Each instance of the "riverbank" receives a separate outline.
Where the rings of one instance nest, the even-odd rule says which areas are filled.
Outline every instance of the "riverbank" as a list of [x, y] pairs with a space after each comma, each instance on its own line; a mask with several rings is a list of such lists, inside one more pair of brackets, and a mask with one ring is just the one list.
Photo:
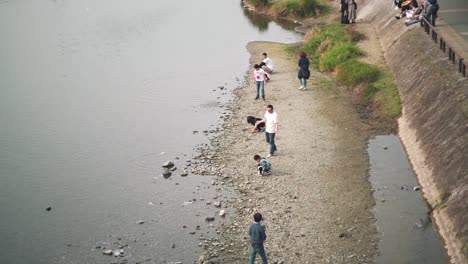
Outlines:
[[[268, 52], [275, 62], [275, 72], [266, 87], [266, 102], [253, 100], [256, 93], [248, 71], [247, 85], [236, 91], [231, 113], [225, 121], [223, 131], [216, 140], [219, 144], [213, 162], [223, 169], [224, 177], [231, 179], [240, 196], [232, 205], [235, 209], [231, 223], [224, 225], [220, 231], [222, 237], [220, 245], [210, 246], [202, 258], [217, 263], [244, 263], [248, 260], [249, 244], [247, 229], [255, 212], [262, 212], [268, 236], [265, 246], [268, 256], [273, 263], [345, 263], [372, 263], [375, 252], [376, 232], [370, 208], [374, 205], [368, 175], [368, 158], [366, 154], [366, 139], [371, 127], [361, 122], [358, 114], [330, 78], [313, 70], [308, 91], [299, 91], [296, 73], [296, 58], [291, 57], [283, 43], [253, 42], [248, 45], [252, 65], [260, 60], [262, 52]], [[266, 156], [268, 147], [262, 133], [251, 133], [251, 127], [245, 120], [247, 115], [263, 116], [267, 104], [272, 104], [279, 115], [280, 125], [277, 141], [278, 154], [270, 159], [273, 165], [272, 176], [260, 177], [255, 175], [254, 153]]]

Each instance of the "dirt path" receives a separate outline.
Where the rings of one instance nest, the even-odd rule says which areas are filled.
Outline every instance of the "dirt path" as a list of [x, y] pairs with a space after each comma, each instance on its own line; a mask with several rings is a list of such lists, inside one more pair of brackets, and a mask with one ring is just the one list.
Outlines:
[[[248, 84], [243, 88], [237, 90], [230, 117], [226, 119], [223, 131], [216, 140], [219, 144], [213, 159], [217, 166], [223, 168], [224, 177], [217, 180], [229, 182], [239, 195], [232, 206], [236, 210], [229, 223], [220, 230], [222, 237], [221, 243], [205, 245], [206, 252], [199, 263], [247, 263], [249, 254], [248, 227], [255, 212], [263, 213], [268, 237], [265, 246], [270, 263], [372, 263], [375, 252], [376, 231], [370, 210], [373, 203], [370, 184], [368, 180], [368, 158], [366, 152], [366, 126], [361, 123], [358, 116], [329, 78], [313, 72], [308, 92], [298, 90], [296, 58], [291, 58], [285, 51], [285, 45], [265, 42], [249, 43], [248, 48], [252, 55], [251, 64], [258, 63], [261, 52], [268, 52], [275, 64], [275, 72], [266, 87], [266, 102], [254, 100], [255, 90], [249, 71]], [[251, 115], [262, 117], [268, 104], [272, 104], [279, 115], [279, 132], [276, 140], [279, 152], [271, 159], [273, 167], [271, 176], [263, 177], [255, 176], [254, 154], [267, 155], [268, 147], [263, 133], [251, 133], [252, 126], [246, 123], [246, 116]]]

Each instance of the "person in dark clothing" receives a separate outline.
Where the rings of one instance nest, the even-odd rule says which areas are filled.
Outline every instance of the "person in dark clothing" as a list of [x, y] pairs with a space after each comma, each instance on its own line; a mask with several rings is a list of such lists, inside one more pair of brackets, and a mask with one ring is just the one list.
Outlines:
[[266, 235], [265, 231], [264, 226], [260, 225], [260, 221], [262, 220], [262, 216], [259, 212], [254, 214], [254, 221], [256, 222], [251, 224], [249, 230], [249, 234], [251, 242], [251, 247], [250, 264], [254, 264], [255, 260], [257, 254], [259, 254], [262, 259], [263, 264], [267, 264], [267, 259], [263, 244], [266, 239]]
[[344, 24], [348, 24], [349, 22], [348, 18], [349, 14], [349, 0], [341, 0], [340, 6], [341, 16], [341, 23]]
[[310, 75], [309, 65], [310, 63], [307, 57], [305, 52], [300, 52], [299, 54], [298, 67], [299, 65], [298, 78], [300, 81], [300, 86], [299, 90], [306, 90], [307, 88], [307, 80], [309, 79]]
[[247, 122], [252, 125], [254, 126], [252, 132], [255, 132], [256, 129], [259, 132], [265, 129], [265, 123], [261, 123], [256, 126], [255, 126], [257, 121], [261, 121], [263, 119], [252, 116], [247, 116]]
[[434, 26], [435, 26], [435, 22], [438, 15], [439, 6], [437, 0], [427, 0], [427, 1], [430, 5], [430, 6], [426, 14], [425, 13], [425, 18]]

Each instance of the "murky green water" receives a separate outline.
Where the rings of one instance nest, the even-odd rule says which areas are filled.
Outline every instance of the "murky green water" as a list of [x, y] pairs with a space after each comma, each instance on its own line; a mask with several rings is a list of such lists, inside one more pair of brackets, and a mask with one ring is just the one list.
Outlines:
[[[272, 22], [247, 16], [237, 0], [180, 1], [160, 0], [131, 1], [127, 0], [78, 1], [56, 0], [2, 0], [0, 4], [0, 89], [0, 216], [0, 254], [2, 263], [106, 263], [119, 260], [101, 254], [102, 247], [113, 248], [123, 246], [130, 263], [148, 260], [150, 264], [180, 261], [191, 263], [202, 250], [198, 246], [200, 234], [211, 236], [215, 229], [204, 222], [205, 216], [214, 213], [213, 208], [205, 205], [199, 198], [211, 199], [215, 193], [208, 178], [192, 176], [185, 178], [174, 176], [168, 180], [159, 177], [164, 160], [180, 157], [177, 164], [180, 168], [192, 155], [194, 145], [208, 141], [202, 133], [193, 134], [194, 130], [205, 130], [216, 124], [222, 105], [230, 99], [230, 92], [241, 83], [248, 65], [247, 42], [253, 40], [292, 42], [299, 40], [300, 36]], [[185, 207], [181, 204], [194, 198], [198, 201]], [[145, 220], [144, 225], [135, 224], [140, 220]], [[216, 89], [225, 85], [225, 90]]]

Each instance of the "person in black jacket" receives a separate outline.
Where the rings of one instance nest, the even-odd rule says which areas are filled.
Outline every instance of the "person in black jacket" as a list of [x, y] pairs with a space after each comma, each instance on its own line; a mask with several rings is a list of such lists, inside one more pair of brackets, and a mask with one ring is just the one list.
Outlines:
[[344, 24], [348, 24], [349, 22], [348, 18], [349, 14], [349, 0], [341, 0], [340, 5], [341, 19], [341, 23]]
[[299, 69], [298, 74], [298, 78], [300, 81], [300, 90], [306, 90], [307, 88], [307, 80], [308, 80], [310, 76], [309, 65], [309, 61], [305, 52], [301, 52], [300, 51], [299, 56], [300, 57], [298, 63]]
[[439, 4], [438, 6], [437, 0], [427, 0], [426, 3], [430, 5], [428, 10], [426, 14], [425, 15], [426, 19], [433, 25], [431, 26], [435, 26], [435, 21], [438, 16]]

